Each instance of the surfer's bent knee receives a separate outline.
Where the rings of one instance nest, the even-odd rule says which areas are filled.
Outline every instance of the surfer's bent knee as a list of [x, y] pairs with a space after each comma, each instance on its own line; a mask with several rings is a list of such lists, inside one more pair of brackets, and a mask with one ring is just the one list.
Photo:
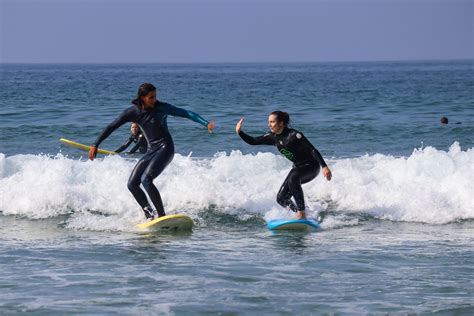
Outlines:
[[146, 189], [153, 185], [153, 179], [155, 178], [149, 175], [145, 175], [143, 176], [142, 177], [141, 182], [144, 188]]

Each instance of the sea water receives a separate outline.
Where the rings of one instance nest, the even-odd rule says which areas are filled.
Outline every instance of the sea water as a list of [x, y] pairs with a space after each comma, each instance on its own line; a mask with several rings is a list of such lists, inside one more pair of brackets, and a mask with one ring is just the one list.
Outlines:
[[[173, 315], [220, 314], [389, 314], [426, 313], [470, 315], [474, 312], [474, 98], [474, 61], [414, 62], [265, 64], [0, 65], [0, 313], [67, 314], [169, 314]], [[192, 217], [196, 223], [192, 233], [160, 235], [139, 231], [133, 226], [144, 217], [125, 184], [140, 155], [102, 156], [92, 162], [87, 160], [87, 153], [59, 144], [60, 137], [91, 145], [102, 129], [130, 104], [140, 83], [151, 82], [157, 86], [159, 99], [193, 111], [216, 123], [215, 133], [209, 135], [204, 127], [182, 118], [169, 117], [168, 122], [177, 149], [174, 160], [154, 182], [161, 193], [167, 214], [183, 213]], [[276, 193], [292, 165], [271, 146], [249, 146], [235, 134], [235, 124], [245, 116], [244, 131], [255, 136], [267, 132], [267, 115], [276, 109], [289, 112], [292, 127], [301, 131], [320, 151], [334, 174], [330, 183], [321, 176], [303, 186], [309, 217], [323, 216], [321, 231], [308, 234], [293, 233], [273, 234], [266, 229], [266, 221], [293, 215], [275, 202]], [[130, 131], [127, 123], [100, 145], [112, 151], [126, 141]], [[440, 117], [447, 116], [450, 124], [440, 124]]]

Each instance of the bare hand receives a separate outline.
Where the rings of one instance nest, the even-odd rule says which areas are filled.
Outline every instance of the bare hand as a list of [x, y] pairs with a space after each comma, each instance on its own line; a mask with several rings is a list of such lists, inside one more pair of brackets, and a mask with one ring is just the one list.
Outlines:
[[212, 133], [214, 128], [215, 128], [215, 123], [216, 122], [213, 121], [209, 122], [207, 126], [209, 134], [210, 133]]
[[325, 178], [329, 181], [331, 180], [332, 176], [332, 174], [329, 168], [327, 166], [325, 167], [324, 167], [322, 171], [323, 171], [323, 174]]
[[237, 133], [239, 133], [242, 127], [244, 119], [244, 117], [242, 117], [236, 125], [236, 128], [235, 129]]
[[94, 160], [97, 154], [97, 150], [98, 150], [96, 146], [92, 146], [89, 151], [88, 158], [92, 161]]

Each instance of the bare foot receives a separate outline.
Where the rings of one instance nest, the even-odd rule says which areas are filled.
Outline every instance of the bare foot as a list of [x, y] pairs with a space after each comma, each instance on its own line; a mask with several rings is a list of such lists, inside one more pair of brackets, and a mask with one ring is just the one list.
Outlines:
[[297, 211], [295, 217], [294, 215], [292, 219], [298, 220], [302, 220], [306, 219], [306, 215], [304, 211]]

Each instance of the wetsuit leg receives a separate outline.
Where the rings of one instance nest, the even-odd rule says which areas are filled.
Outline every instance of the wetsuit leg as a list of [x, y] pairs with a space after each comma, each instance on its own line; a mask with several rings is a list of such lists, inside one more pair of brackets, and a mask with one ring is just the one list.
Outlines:
[[134, 168], [130, 176], [127, 184], [128, 188], [142, 208], [143, 209], [149, 207], [149, 203], [145, 194], [143, 190], [140, 188], [141, 178], [145, 170], [148, 166], [152, 159], [152, 155], [144, 155], [139, 161]]
[[294, 212], [298, 211], [297, 210], [295, 203], [291, 200], [292, 194], [289, 187], [289, 178], [294, 169], [292, 169], [280, 188], [278, 193], [277, 196], [277, 203], [286, 208], [287, 207]]
[[[319, 165], [307, 165], [303, 166], [297, 167], [292, 168], [290, 172], [281, 187], [277, 195], [277, 202], [284, 207], [289, 207], [293, 212], [300, 211], [304, 211], [305, 209], [304, 194], [301, 185], [310, 181], [314, 179], [318, 174], [320, 169]], [[296, 203], [296, 205], [290, 198], [293, 197]]]
[[174, 149], [172, 145], [165, 145], [154, 153], [152, 158], [150, 162], [143, 173], [141, 178], [141, 182], [143, 186], [154, 206], [160, 217], [166, 215], [164, 209], [161, 197], [159, 191], [153, 183], [154, 178], [160, 175], [165, 168], [172, 160], [174, 156]]

